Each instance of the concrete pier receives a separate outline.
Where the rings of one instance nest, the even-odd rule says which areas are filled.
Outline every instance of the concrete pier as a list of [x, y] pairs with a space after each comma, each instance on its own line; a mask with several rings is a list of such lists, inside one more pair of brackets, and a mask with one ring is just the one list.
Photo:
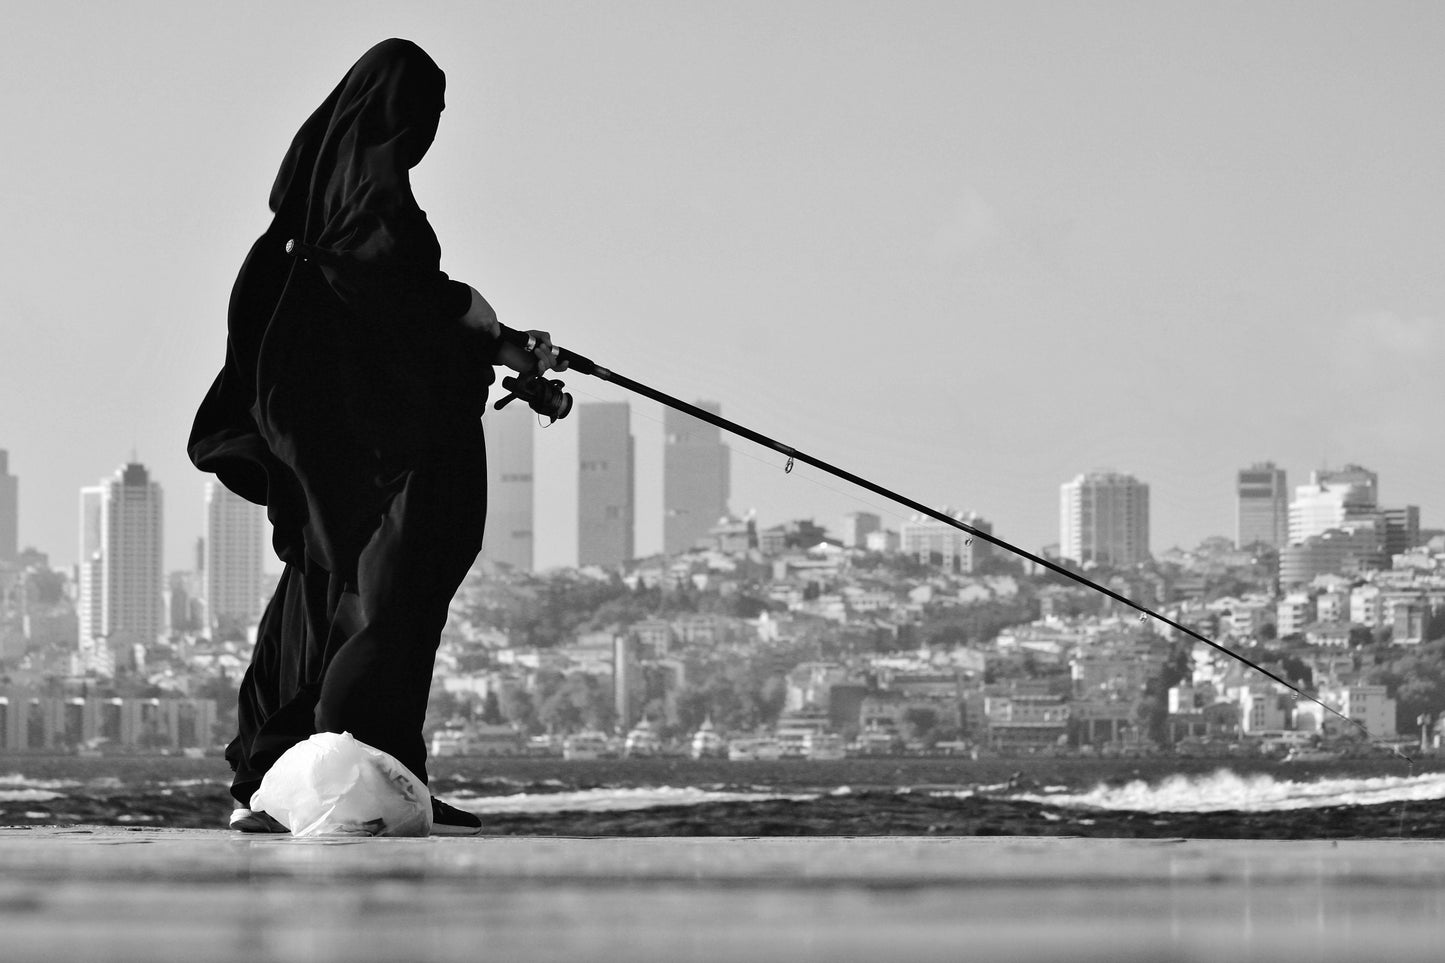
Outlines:
[[1445, 940], [1445, 841], [1219, 841], [990, 837], [597, 838], [503, 837], [404, 839], [298, 839], [207, 831], [75, 826], [0, 829], [0, 960], [21, 961], [470, 961], [916, 961], [949, 960], [1330, 961], [1439, 960]]

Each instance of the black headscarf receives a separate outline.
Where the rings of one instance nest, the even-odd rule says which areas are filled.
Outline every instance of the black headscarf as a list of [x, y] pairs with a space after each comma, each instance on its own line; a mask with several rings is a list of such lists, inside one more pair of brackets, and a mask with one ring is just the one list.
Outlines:
[[[188, 447], [192, 462], [247, 499], [269, 506], [278, 553], [288, 561], [304, 552], [333, 571], [347, 575], [403, 471], [479, 434], [477, 419], [484, 407], [494, 347], [458, 323], [470, 303], [470, 290], [441, 272], [438, 240], [412, 194], [409, 173], [431, 147], [444, 104], [445, 76], [428, 55], [410, 41], [391, 39], [368, 50], [294, 136], [271, 191], [272, 224], [253, 245], [237, 277], [230, 301], [226, 363], [197, 413]], [[286, 253], [286, 241], [300, 240], [313, 255], [307, 262]]]
[[354, 309], [375, 314], [398, 309], [408, 312], [449, 306], [430, 303], [439, 298], [458, 304], [460, 292], [436, 286], [441, 251], [434, 233], [412, 195], [408, 172], [423, 158], [434, 138], [444, 103], [445, 75], [422, 49], [410, 42], [396, 39], [381, 42], [366, 53], [301, 128], [291, 144], [271, 192], [270, 208], [295, 237], [322, 249], [328, 278]]

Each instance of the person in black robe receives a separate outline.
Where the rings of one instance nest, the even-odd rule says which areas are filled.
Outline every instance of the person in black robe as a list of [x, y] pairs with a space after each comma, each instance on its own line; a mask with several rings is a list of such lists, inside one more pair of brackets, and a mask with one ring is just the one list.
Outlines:
[[[266, 507], [283, 573], [259, 624], [256, 645], [238, 695], [238, 734], [227, 750], [237, 804], [232, 827], [250, 831], [277, 830], [279, 824], [248, 806], [266, 771], [286, 750], [317, 732], [344, 732], [397, 758], [425, 782], [426, 752], [422, 732], [435, 655], [451, 599], [480, 551], [486, 514], [486, 456], [481, 420], [496, 363], [528, 375], [563, 368], [546, 332], [518, 334], [503, 326], [479, 292], [441, 272], [439, 243], [410, 189], [409, 171], [422, 159], [435, 137], [444, 102], [445, 75], [420, 46], [392, 38], [367, 51], [295, 135], [270, 194], [273, 220], [245, 257], [230, 298], [225, 364], [197, 412], [187, 449], [193, 463], [241, 496]], [[480, 832], [480, 820], [433, 799], [436, 832]]]

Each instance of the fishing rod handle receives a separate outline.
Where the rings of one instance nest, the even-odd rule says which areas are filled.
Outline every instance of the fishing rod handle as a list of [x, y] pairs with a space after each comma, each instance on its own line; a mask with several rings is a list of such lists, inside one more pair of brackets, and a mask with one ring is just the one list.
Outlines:
[[[569, 368], [583, 374], [594, 375], [606, 378], [609, 372], [591, 360], [568, 349], [553, 345], [558, 348], [557, 359], [559, 363], [565, 362]], [[527, 332], [511, 328], [499, 322], [499, 339], [526, 351], [532, 350], [536, 345], [536, 338]]]

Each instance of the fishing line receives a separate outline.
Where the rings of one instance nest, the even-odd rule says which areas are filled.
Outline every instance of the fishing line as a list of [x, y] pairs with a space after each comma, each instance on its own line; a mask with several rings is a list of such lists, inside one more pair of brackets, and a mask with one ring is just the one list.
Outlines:
[[[871, 481], [727, 419], [610, 370], [563, 347], [557, 357], [571, 369], [618, 386], [782, 454], [788, 459], [788, 472], [795, 462], [802, 462], [834, 476], [985, 541], [1099, 593], [1140, 613], [1140, 623], [1153, 619], [1236, 660], [1293, 693], [1297, 701], [1301, 696], [1361, 732], [1369, 742], [1375, 739], [1364, 724], [1346, 715], [1256, 662], [1212, 640], [1201, 633], [1075, 571]], [[498, 408], [517, 397], [527, 401], [535, 408], [542, 404], [556, 408], [538, 408], [561, 418], [571, 406], [571, 397], [560, 391], [560, 383], [536, 376], [528, 379], [507, 379], [502, 383], [514, 393], [496, 404]], [[529, 335], [503, 327], [502, 337], [524, 346]], [[1391, 745], [1390, 752], [1408, 762], [1410, 758]]]

